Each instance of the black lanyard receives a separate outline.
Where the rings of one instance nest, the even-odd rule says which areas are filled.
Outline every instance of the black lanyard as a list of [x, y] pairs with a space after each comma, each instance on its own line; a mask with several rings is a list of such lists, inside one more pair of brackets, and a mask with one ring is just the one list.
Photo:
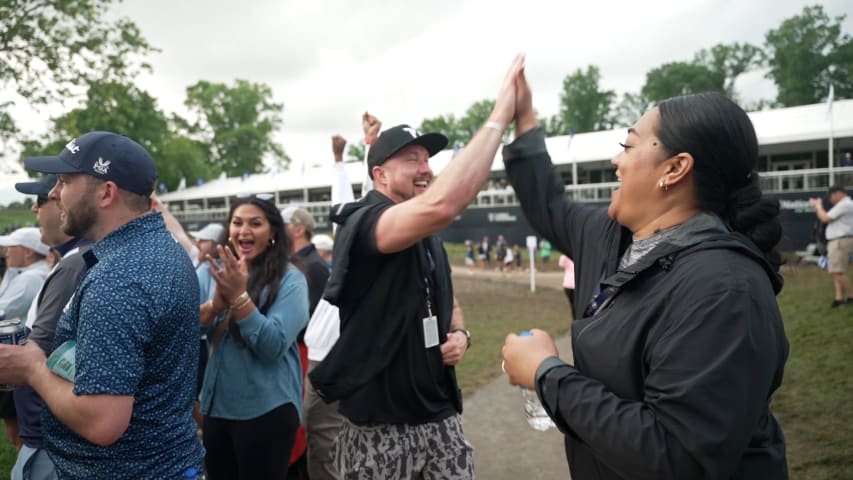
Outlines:
[[426, 299], [426, 304], [428, 316], [431, 317], [433, 316], [431, 308], [430, 278], [435, 268], [435, 264], [431, 254], [428, 248], [425, 248], [426, 252], [426, 262], [424, 266], [424, 279]]

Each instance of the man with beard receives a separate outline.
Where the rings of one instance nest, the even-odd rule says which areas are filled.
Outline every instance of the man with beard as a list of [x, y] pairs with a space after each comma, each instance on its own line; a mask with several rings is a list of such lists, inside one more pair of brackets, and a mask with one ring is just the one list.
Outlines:
[[[27, 314], [26, 323], [31, 330], [28, 338], [48, 354], [53, 351], [53, 342], [56, 325], [64, 307], [74, 292], [85, 267], [82, 253], [90, 248], [91, 242], [82, 238], [69, 236], [62, 231], [60, 210], [57, 201], [47, 196], [56, 184], [56, 175], [48, 174], [38, 181], [17, 183], [15, 187], [20, 193], [36, 195], [36, 200], [32, 208], [40, 226], [41, 242], [59, 252], [61, 259], [49, 273]], [[12, 480], [30, 479], [35, 480], [56, 478], [55, 468], [43, 446], [41, 423], [42, 401], [38, 394], [29, 386], [22, 386], [13, 391], [20, 434], [23, 444], [12, 472]]]
[[454, 367], [462, 358], [471, 341], [452, 291], [449, 263], [441, 240], [436, 235], [464, 210], [484, 184], [504, 130], [514, 113], [515, 81], [524, 64], [520, 55], [510, 68], [489, 120], [434, 181], [428, 159], [446, 146], [449, 139], [438, 133], [421, 134], [405, 124], [384, 131], [370, 145], [367, 164], [375, 189], [360, 200], [335, 207], [331, 219], [340, 225], [335, 241], [332, 273], [324, 297], [340, 309], [340, 337], [325, 359], [309, 375], [315, 390], [327, 401], [340, 400], [340, 412], [346, 418], [333, 450], [340, 478], [422, 478], [469, 479], [474, 477], [473, 452], [462, 431], [460, 416], [462, 408]]
[[202, 469], [203, 451], [191, 416], [198, 354], [198, 284], [190, 260], [166, 229], [161, 214], [151, 211], [151, 194], [158, 175], [153, 160], [145, 149], [127, 137], [108, 132], [91, 132], [70, 141], [58, 156], [26, 158], [24, 162], [30, 170], [57, 174], [58, 180], [48, 197], [59, 202], [63, 232], [69, 236], [87, 238], [95, 244], [83, 256], [88, 269], [57, 324], [53, 346], [66, 351], [76, 346], [75, 369], [49, 369], [43, 350], [34, 341], [22, 346], [0, 345], [0, 383], [28, 384], [41, 396], [47, 407], [42, 418], [45, 446], [60, 478], [192, 478]]

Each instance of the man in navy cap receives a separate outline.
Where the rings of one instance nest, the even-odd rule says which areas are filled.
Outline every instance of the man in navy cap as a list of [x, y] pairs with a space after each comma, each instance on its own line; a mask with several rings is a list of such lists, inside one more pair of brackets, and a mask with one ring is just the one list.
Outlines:
[[166, 230], [161, 214], [151, 212], [151, 194], [158, 175], [153, 160], [144, 148], [125, 136], [107, 132], [91, 132], [70, 141], [58, 156], [26, 158], [23, 163], [31, 170], [58, 175], [48, 198], [58, 201], [62, 230], [69, 236], [86, 238], [95, 243], [83, 256], [88, 269], [57, 324], [53, 346], [64, 352], [76, 342], [75, 369], [49, 369], [43, 350], [33, 341], [22, 347], [0, 345], [0, 382], [16, 384], [29, 384], [48, 406], [42, 423], [45, 447], [61, 478], [191, 478], [202, 468], [203, 451], [191, 416], [198, 354], [198, 284], [189, 258]]
[[[47, 355], [53, 351], [53, 342], [56, 325], [64, 307], [74, 292], [85, 267], [82, 252], [88, 250], [92, 242], [65, 234], [61, 227], [61, 218], [58, 203], [47, 196], [56, 184], [56, 174], [47, 174], [37, 181], [16, 183], [15, 187], [19, 192], [37, 196], [32, 209], [38, 221], [42, 242], [58, 252], [61, 258], [47, 276], [26, 317], [26, 324], [30, 329], [29, 340], [35, 342]], [[42, 400], [30, 386], [22, 386], [13, 391], [19, 429], [23, 445], [19, 451], [17, 461], [12, 471], [12, 480], [30, 479], [34, 480], [56, 478], [55, 468], [43, 446], [43, 437], [41, 427]]]

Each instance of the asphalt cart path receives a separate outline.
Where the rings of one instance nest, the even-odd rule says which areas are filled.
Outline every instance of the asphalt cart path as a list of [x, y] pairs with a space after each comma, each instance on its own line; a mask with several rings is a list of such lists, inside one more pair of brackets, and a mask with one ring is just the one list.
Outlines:
[[[569, 469], [566, 461], [562, 434], [557, 429], [550, 429], [544, 432], [536, 431], [529, 426], [523, 408], [522, 396], [518, 387], [510, 386], [506, 376], [501, 376], [464, 398], [463, 426], [466, 437], [473, 446], [477, 479], [502, 480], [570, 479]], [[549, 272], [548, 274], [537, 273], [537, 288], [553, 288], [562, 289], [562, 273], [557, 274]], [[555, 340], [561, 357], [572, 361], [571, 337], [567, 334]], [[518, 274], [511, 276], [496, 274], [520, 283], [529, 282], [529, 276]], [[481, 275], [486, 272], [476, 272]]]

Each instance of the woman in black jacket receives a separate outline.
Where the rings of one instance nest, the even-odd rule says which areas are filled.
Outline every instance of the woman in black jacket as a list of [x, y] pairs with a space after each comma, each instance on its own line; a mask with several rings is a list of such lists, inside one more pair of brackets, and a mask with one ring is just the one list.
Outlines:
[[709, 93], [668, 99], [645, 114], [629, 131], [621, 151], [612, 161], [620, 183], [607, 210], [569, 200], [545, 149], [544, 136], [534, 114], [529, 87], [523, 77], [517, 83], [516, 140], [503, 150], [507, 173], [531, 225], [558, 249], [576, 260], [577, 299], [572, 333], [574, 365], [561, 360], [549, 334], [535, 329], [531, 337], [508, 336], [502, 353], [511, 383], [537, 389], [541, 401], [565, 437], [567, 458], [573, 479], [728, 479], [787, 478], [784, 436], [769, 408], [771, 397], [781, 383], [788, 345], [775, 296], [782, 287], [775, 247], [781, 236], [778, 202], [762, 196], [755, 168], [759, 151], [755, 132], [746, 113], [723, 95]]

